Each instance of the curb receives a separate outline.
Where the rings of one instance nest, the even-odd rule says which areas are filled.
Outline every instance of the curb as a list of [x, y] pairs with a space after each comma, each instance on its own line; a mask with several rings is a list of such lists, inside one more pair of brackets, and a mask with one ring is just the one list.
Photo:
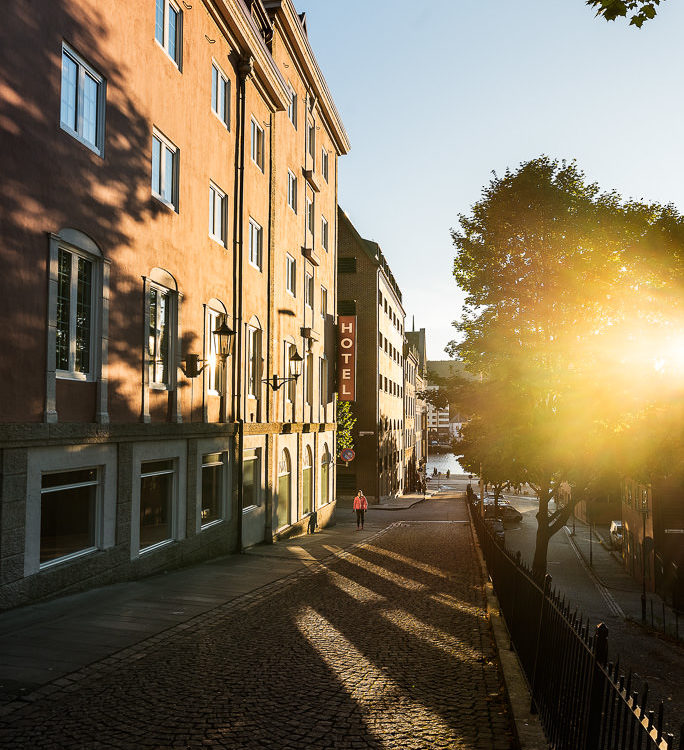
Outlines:
[[488, 573], [479, 543], [471, 521], [470, 528], [474, 546], [480, 563], [485, 584], [486, 606], [498, 655], [509, 705], [520, 750], [546, 750], [550, 747], [540, 723], [539, 716], [530, 712], [531, 698], [528, 684], [516, 653], [513, 649], [509, 633]]

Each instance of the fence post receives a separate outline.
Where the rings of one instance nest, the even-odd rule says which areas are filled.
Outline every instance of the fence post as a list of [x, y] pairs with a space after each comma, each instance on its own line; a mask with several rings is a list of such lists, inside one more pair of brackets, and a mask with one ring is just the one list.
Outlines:
[[531, 687], [531, 702], [530, 713], [535, 714], [539, 711], [535, 701], [537, 675], [540, 649], [540, 645], [543, 628], [544, 615], [546, 602], [550, 589], [552, 578], [547, 572], [544, 578], [543, 585], [541, 607], [540, 605], [539, 621], [536, 638], [534, 665]]
[[608, 634], [608, 629], [605, 624], [601, 623], [597, 626], [594, 641], [592, 664], [592, 673], [590, 689], [588, 697], [588, 715], [585, 740], [584, 746], [586, 750], [594, 750], [598, 749], [603, 703], [603, 687], [604, 681], [603, 668], [607, 664], [608, 646], [607, 642]]

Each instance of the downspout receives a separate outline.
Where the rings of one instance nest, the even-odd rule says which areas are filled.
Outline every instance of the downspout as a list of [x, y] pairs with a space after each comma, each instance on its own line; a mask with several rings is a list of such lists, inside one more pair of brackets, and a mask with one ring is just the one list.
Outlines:
[[253, 72], [253, 60], [250, 55], [240, 58], [238, 66], [239, 82], [237, 104], [236, 163], [235, 218], [235, 239], [233, 269], [233, 316], [237, 350], [233, 356], [232, 380], [233, 416], [238, 428], [237, 475], [238, 502], [237, 513], [237, 545], [239, 553], [243, 551], [243, 534], [242, 521], [244, 502], [243, 471], [244, 436], [244, 423], [242, 401], [243, 378], [242, 373], [243, 332], [242, 328], [243, 314], [243, 251], [244, 229], [244, 177], [245, 155], [245, 131], [246, 111], [245, 98], [246, 80]]

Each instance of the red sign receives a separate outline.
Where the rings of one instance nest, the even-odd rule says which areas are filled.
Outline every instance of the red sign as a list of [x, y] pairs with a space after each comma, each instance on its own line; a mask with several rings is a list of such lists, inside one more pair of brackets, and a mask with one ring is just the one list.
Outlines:
[[338, 321], [338, 396], [340, 401], [355, 401], [356, 350], [356, 338], [357, 320], [356, 316], [339, 316]]
[[349, 448], [341, 450], [340, 456], [343, 461], [348, 462], [353, 460], [355, 456], [354, 450]]

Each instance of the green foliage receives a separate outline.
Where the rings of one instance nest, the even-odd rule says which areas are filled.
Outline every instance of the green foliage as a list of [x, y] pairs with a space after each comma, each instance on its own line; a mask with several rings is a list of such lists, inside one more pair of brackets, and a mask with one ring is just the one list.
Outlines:
[[341, 450], [348, 448], [354, 449], [353, 433], [353, 429], [358, 419], [353, 414], [351, 407], [351, 402], [337, 400], [336, 407], [337, 429], [337, 460], [339, 460]]
[[619, 17], [629, 17], [629, 23], [639, 28], [648, 20], [652, 19], [657, 15], [656, 6], [660, 5], [661, 0], [586, 0], [586, 4], [596, 10], [596, 15], [602, 17], [607, 21], [611, 21], [615, 20]]
[[449, 401], [446, 390], [441, 388], [426, 389], [416, 392], [416, 399], [431, 404], [436, 409], [443, 409], [449, 407]]

